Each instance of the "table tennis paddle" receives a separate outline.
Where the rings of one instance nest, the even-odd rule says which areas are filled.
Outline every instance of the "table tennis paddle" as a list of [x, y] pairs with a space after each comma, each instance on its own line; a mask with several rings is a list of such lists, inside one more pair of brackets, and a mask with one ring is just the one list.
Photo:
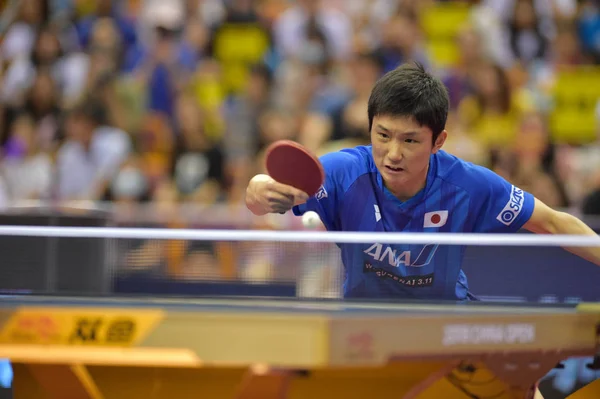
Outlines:
[[273, 143], [267, 148], [265, 159], [267, 173], [277, 182], [291, 186], [301, 190], [310, 196], [315, 195], [323, 184], [325, 177], [325, 172], [318, 158], [301, 145], [293, 141], [287, 140], [280, 140]]

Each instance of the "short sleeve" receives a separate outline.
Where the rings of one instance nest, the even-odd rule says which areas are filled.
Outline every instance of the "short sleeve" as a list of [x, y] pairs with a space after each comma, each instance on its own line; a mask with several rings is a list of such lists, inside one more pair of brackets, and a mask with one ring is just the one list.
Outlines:
[[306, 203], [296, 206], [292, 210], [295, 216], [302, 216], [306, 211], [313, 211], [317, 213], [321, 219], [327, 230], [339, 230], [338, 213], [339, 203], [344, 191], [343, 186], [346, 173], [344, 172], [348, 170], [353, 157], [346, 152], [340, 151], [327, 154], [320, 157], [325, 173], [325, 179], [324, 183], [316, 194], [310, 198]]
[[477, 197], [474, 202], [479, 205], [479, 210], [476, 214], [475, 226], [474, 231], [484, 233], [509, 233], [516, 232], [522, 228], [525, 223], [529, 220], [533, 212], [535, 200], [533, 195], [512, 184], [497, 174], [482, 167], [485, 184], [479, 184], [479, 188], [475, 192]]

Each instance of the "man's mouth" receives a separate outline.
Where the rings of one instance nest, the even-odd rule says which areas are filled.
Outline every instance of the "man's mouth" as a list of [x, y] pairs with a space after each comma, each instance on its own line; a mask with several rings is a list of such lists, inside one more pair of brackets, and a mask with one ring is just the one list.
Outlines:
[[400, 167], [394, 167], [386, 165], [385, 168], [389, 171], [393, 173], [397, 173], [405, 171], [404, 170], [404, 169]]

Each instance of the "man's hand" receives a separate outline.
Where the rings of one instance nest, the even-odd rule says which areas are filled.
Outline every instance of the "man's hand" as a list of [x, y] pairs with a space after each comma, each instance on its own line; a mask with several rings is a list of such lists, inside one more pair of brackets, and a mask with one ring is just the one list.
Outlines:
[[251, 212], [258, 216], [270, 213], [284, 213], [291, 209], [292, 207], [306, 202], [309, 197], [306, 193], [291, 186], [279, 183], [267, 175], [257, 175], [251, 179], [246, 190], [246, 205]]

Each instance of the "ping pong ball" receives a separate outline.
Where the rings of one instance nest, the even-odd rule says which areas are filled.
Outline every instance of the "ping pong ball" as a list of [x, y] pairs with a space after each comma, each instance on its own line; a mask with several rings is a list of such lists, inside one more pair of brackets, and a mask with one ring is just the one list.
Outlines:
[[304, 226], [304, 227], [312, 229], [318, 227], [321, 223], [320, 217], [319, 216], [316, 212], [312, 211], [307, 211], [309, 212], [304, 213], [302, 217], [302, 222]]

